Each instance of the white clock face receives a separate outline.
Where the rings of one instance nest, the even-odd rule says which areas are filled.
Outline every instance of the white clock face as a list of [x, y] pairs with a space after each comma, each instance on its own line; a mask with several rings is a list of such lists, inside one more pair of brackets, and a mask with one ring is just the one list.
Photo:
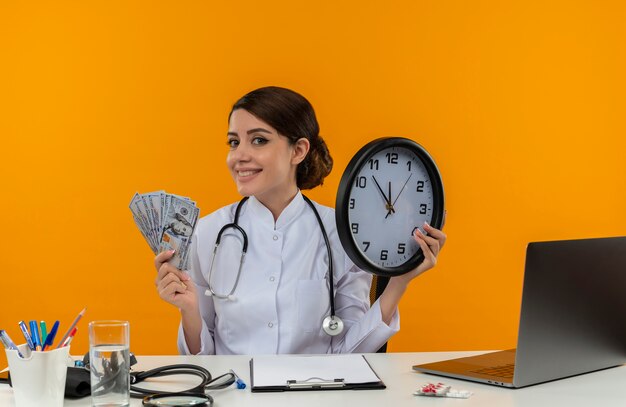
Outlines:
[[365, 162], [360, 171], [355, 177], [350, 189], [348, 216], [352, 236], [361, 253], [373, 263], [383, 267], [397, 267], [408, 261], [420, 248], [411, 235], [417, 226], [423, 232], [423, 225], [425, 221], [430, 223], [433, 215], [434, 196], [431, 180], [423, 163], [411, 150], [401, 147], [391, 147], [378, 152]]

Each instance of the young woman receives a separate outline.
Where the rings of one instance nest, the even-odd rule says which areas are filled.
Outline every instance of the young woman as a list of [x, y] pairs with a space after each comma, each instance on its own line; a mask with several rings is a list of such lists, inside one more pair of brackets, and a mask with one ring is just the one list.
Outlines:
[[[320, 186], [332, 167], [332, 160], [325, 143], [319, 135], [319, 126], [312, 106], [302, 95], [284, 88], [266, 87], [251, 91], [234, 104], [229, 117], [227, 165], [241, 195], [249, 198], [222, 208], [198, 221], [193, 239], [189, 274], [168, 264], [174, 252], [162, 252], [154, 259], [158, 272], [156, 284], [160, 297], [180, 309], [182, 319], [179, 331], [178, 347], [182, 354], [249, 354], [374, 352], [399, 330], [398, 304], [410, 281], [434, 265], [447, 236], [439, 230], [424, 224], [428, 236], [417, 233], [414, 238], [425, 254], [425, 261], [410, 273], [391, 278], [381, 297], [370, 307], [369, 294], [372, 276], [357, 268], [346, 255], [338, 238], [333, 209], [308, 201], [300, 191]], [[322, 329], [323, 321], [330, 314], [328, 254], [320, 222], [326, 231], [332, 252], [335, 315], [343, 320], [344, 328], [337, 336], [330, 336]], [[213, 252], [219, 234], [219, 248]], [[242, 256], [245, 245], [248, 253]]]

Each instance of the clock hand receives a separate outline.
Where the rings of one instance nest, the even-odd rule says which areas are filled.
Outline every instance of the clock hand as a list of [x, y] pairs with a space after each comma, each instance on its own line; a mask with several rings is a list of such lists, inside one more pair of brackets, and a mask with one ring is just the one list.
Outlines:
[[[394, 206], [406, 186], [408, 182], [412, 176], [412, 172], [404, 184], [393, 203], [391, 205], [391, 211], [386, 215], [385, 219], [388, 217], [392, 210], [394, 214], [395, 213]], [[390, 192], [390, 197], [391, 195], [391, 189]]]
[[389, 195], [388, 193], [389, 198], [387, 206], [387, 211], [388, 209], [387, 215], [385, 216], [385, 220], [391, 213], [395, 213], [395, 210], [392, 203], [391, 202], [391, 195], [392, 197], [391, 188], [391, 183], [389, 180], [388, 185], [388, 189]]
[[391, 206], [391, 201], [390, 194], [389, 199], [382, 190], [382, 189], [374, 176], [372, 174], [372, 177], [385, 202], [385, 206], [388, 211]]
[[405, 182], [403, 186], [398, 195], [394, 201], [392, 205], [396, 205], [395, 204], [399, 198], [401, 194], [406, 186], [408, 182], [412, 176], [412, 172]]

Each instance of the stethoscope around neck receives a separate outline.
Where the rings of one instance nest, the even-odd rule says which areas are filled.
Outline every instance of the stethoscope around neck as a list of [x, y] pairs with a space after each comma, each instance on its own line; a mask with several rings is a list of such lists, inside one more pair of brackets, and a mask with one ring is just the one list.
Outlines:
[[[214, 297], [225, 300], [233, 301], [237, 298], [234, 295], [239, 281], [248, 246], [248, 238], [244, 229], [238, 225], [238, 221], [241, 208], [248, 199], [248, 197], [244, 197], [238, 204], [234, 216], [234, 221], [223, 226], [218, 233], [214, 247], [208, 275], [208, 288], [205, 292], [205, 295]], [[234, 285], [228, 294], [222, 294], [215, 292], [211, 284], [212, 271], [218, 248], [220, 244], [223, 233], [229, 229], [235, 229], [240, 232], [243, 239], [243, 245], [237, 273]], [[344, 327], [343, 321], [335, 315], [334, 292], [334, 279], [332, 255], [329, 240], [323, 223], [319, 214], [311, 200], [302, 194], [302, 197], [313, 211], [320, 227], [325, 243], [327, 251], [328, 259], [329, 291], [330, 307], [330, 315], [323, 320], [322, 327], [325, 332], [331, 336], [335, 336], [341, 333]]]

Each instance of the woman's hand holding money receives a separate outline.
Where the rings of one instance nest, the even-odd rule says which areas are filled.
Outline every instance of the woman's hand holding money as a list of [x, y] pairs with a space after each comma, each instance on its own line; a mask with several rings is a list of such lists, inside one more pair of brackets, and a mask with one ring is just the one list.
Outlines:
[[187, 345], [191, 353], [194, 354], [199, 353], [201, 344], [200, 339], [200, 333], [202, 328], [202, 324], [198, 306], [198, 298], [196, 286], [187, 274], [167, 262], [174, 256], [174, 251], [170, 250], [159, 253], [155, 258], [155, 266], [157, 270], [157, 276], [155, 283], [160, 297], [165, 301], [179, 308], [181, 313], [183, 328]]
[[173, 266], [167, 261], [174, 256], [174, 250], [162, 252], [155, 257], [155, 266], [157, 270], [157, 276], [155, 282], [159, 296], [165, 301], [177, 307], [183, 312], [198, 311], [198, 305], [196, 287], [190, 279], [189, 275]]

